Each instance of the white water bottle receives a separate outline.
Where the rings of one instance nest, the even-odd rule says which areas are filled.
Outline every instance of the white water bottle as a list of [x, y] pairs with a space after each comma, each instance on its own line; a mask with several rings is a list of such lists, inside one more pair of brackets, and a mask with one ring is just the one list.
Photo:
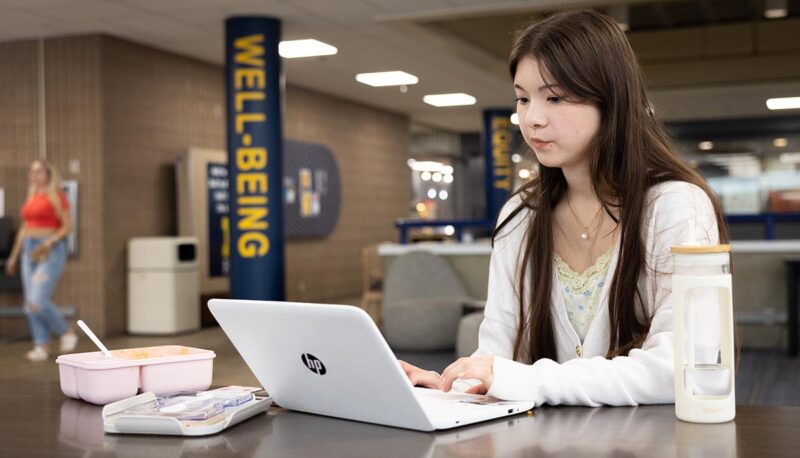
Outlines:
[[678, 418], [685, 421], [700, 423], [718, 423], [732, 420], [735, 416], [734, 362], [735, 358], [732, 293], [732, 280], [730, 272], [730, 245], [697, 245], [694, 240], [694, 222], [690, 221], [690, 240], [682, 246], [672, 247], [674, 266], [672, 279], [673, 325], [674, 331], [675, 411]]

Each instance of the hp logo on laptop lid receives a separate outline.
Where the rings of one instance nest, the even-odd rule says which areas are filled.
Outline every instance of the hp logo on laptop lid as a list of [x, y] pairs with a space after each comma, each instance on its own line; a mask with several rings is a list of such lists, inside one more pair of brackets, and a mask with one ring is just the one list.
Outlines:
[[306, 367], [313, 372], [319, 375], [323, 375], [326, 373], [326, 369], [323, 363], [317, 358], [309, 353], [301, 354], [301, 358]]

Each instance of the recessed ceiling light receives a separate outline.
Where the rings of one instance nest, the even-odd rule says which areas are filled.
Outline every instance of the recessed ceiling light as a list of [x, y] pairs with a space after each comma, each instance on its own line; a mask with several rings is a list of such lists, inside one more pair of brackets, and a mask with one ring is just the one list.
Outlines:
[[434, 161], [416, 161], [412, 164], [409, 164], [412, 169], [419, 172], [427, 172], [431, 173], [438, 172], [442, 174], [452, 174], [454, 170], [452, 166], [446, 165], [440, 162]]
[[787, 9], [781, 9], [783, 8], [779, 9], [773, 9], [765, 10], [764, 14], [765, 18], [772, 19], [787, 17], [788, 13]]
[[781, 98], [771, 98], [766, 101], [766, 105], [770, 110], [793, 109], [800, 108], [800, 97], [785, 97]]
[[281, 57], [288, 58], [296, 58], [320, 56], [337, 54], [338, 50], [337, 48], [326, 43], [313, 39], [302, 39], [298, 40], [283, 41], [279, 43], [279, 53]]
[[713, 149], [714, 144], [710, 141], [702, 141], [698, 144], [698, 148], [701, 150], [707, 151]]
[[402, 71], [388, 71], [386, 72], [362, 73], [356, 75], [355, 79], [359, 82], [375, 87], [410, 85], [417, 84], [419, 80], [416, 76]]
[[512, 124], [517, 125], [519, 125], [519, 117], [517, 113], [513, 113], [510, 118]]
[[766, 0], [764, 6], [764, 14], [765, 18], [771, 19], [782, 18], [788, 16], [787, 1], [785, 0]]
[[773, 139], [773, 145], [780, 148], [785, 147], [788, 145], [788, 139], [786, 138], [777, 138]]
[[476, 98], [470, 95], [463, 93], [450, 93], [448, 94], [433, 94], [424, 96], [423, 101], [428, 104], [438, 107], [473, 105], [476, 103]]

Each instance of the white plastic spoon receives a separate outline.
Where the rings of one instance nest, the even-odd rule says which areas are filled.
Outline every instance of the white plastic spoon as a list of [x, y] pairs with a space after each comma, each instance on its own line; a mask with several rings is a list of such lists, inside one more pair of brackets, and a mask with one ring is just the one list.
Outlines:
[[81, 320], [77, 320], [77, 324], [81, 329], [94, 343], [103, 353], [106, 357], [112, 357], [112, 354], [87, 325]]

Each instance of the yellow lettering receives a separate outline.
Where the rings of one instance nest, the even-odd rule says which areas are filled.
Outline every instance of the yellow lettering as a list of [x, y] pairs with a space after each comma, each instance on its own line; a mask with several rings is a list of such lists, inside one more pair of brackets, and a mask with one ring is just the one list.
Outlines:
[[510, 116], [509, 118], [503, 117], [494, 117], [492, 120], [492, 128], [495, 129], [508, 129], [508, 128], [510, 121]]
[[[494, 175], [510, 175], [510, 168], [511, 164], [509, 147], [512, 140], [510, 130], [509, 132], [510, 119], [503, 117], [494, 117], [492, 121], [493, 132], [492, 137], [492, 153], [494, 165]], [[499, 180], [494, 183], [496, 188], [510, 189], [510, 181], [506, 180]]]
[[221, 256], [226, 258], [230, 256], [230, 239], [229, 220], [229, 216], [223, 216], [220, 221], [222, 234], [223, 234], [223, 240], [221, 248]]
[[235, 115], [235, 130], [237, 134], [242, 134], [244, 131], [244, 126], [246, 123], [259, 122], [264, 122], [266, 119], [266, 115], [262, 113], [243, 113]]
[[265, 148], [238, 148], [236, 151], [236, 161], [238, 170], [247, 171], [257, 169], [263, 169], [267, 164], [267, 152]]
[[235, 55], [235, 62], [239, 64], [243, 64], [255, 67], [264, 67], [264, 62], [263, 57], [264, 53], [264, 49], [262, 45], [264, 38], [264, 34], [258, 34], [254, 35], [249, 35], [238, 38], [233, 42], [237, 51]]
[[250, 196], [239, 196], [237, 199], [237, 205], [249, 205], [253, 206], [262, 205], [268, 205], [268, 197], [261, 195], [254, 195]]
[[509, 191], [511, 190], [511, 184], [510, 179], [506, 178], [507, 179], [499, 180], [495, 180], [495, 188], [503, 189]]
[[246, 92], [237, 92], [234, 97], [235, 101], [235, 111], [238, 113], [244, 111], [244, 101], [260, 101], [265, 99], [265, 94], [262, 92], [256, 92], [248, 91]]
[[511, 133], [507, 130], [500, 131], [495, 131], [493, 134], [493, 146], [506, 146], [510, 144], [511, 140]]
[[263, 256], [269, 251], [270, 245], [269, 240], [265, 234], [258, 232], [246, 232], [240, 235], [237, 246], [240, 256], [248, 258], [256, 257], [256, 255]]
[[262, 194], [267, 192], [268, 176], [263, 173], [239, 173], [236, 178], [237, 194], [241, 195], [246, 193], [255, 194]]
[[265, 207], [238, 207], [237, 212], [238, 216], [242, 217], [238, 223], [239, 230], [266, 230], [268, 227], [268, 223], [263, 220], [268, 214], [268, 209]]
[[494, 167], [510, 166], [510, 156], [507, 149], [503, 148], [497, 148], [497, 147], [493, 149]]
[[265, 89], [265, 74], [263, 69], [253, 68], [254, 69], [244, 68], [236, 68], [234, 71], [234, 83], [236, 90], [240, 90], [244, 87], [251, 89]]

